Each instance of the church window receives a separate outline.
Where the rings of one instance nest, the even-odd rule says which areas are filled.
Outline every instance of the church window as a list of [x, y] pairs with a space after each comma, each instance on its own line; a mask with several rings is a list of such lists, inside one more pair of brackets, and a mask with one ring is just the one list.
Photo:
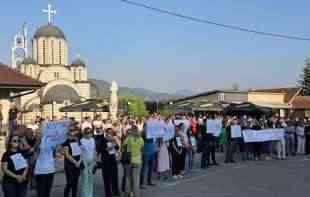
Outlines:
[[82, 71], [83, 70], [79, 69], [79, 79], [81, 82], [82, 78]]
[[61, 66], [62, 64], [62, 56], [61, 53], [62, 55], [61, 46], [61, 42], [59, 39], [59, 62]]
[[77, 79], [77, 75], [76, 77], [77, 72], [76, 74], [76, 69], [74, 69], [74, 81], [78, 80]]
[[29, 69], [29, 75], [32, 76], [32, 66], [30, 66]]
[[43, 64], [45, 64], [45, 59], [46, 55], [45, 57], [46, 53], [46, 43], [44, 39], [43, 42]]
[[59, 72], [55, 72], [54, 74], [54, 78], [57, 79], [61, 78], [60, 77]]
[[51, 44], [52, 56], [52, 62], [50, 63], [54, 64], [54, 40], [51, 40]]

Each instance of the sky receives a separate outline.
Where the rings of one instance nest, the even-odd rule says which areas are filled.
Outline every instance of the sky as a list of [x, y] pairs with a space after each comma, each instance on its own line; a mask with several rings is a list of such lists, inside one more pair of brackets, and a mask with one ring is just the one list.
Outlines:
[[[146, 88], [157, 91], [172, 93], [183, 89], [187, 89], [198, 92], [214, 89], [224, 89], [231, 88], [233, 83], [237, 83], [241, 89], [257, 88], [289, 87], [295, 85], [304, 64], [305, 58], [310, 56], [310, 42], [304, 41], [288, 40], [246, 33], [195, 22], [157, 13], [123, 3], [119, 0], [51, 0], [52, 4], [57, 11], [57, 15], [53, 19], [53, 23], [63, 30], [69, 43], [70, 62], [79, 53], [88, 65], [89, 77], [110, 81], [115, 80], [121, 85], [132, 87]], [[221, 23], [241, 26], [258, 30], [310, 38], [309, 17], [310, 0], [304, 0], [295, 1], [289, 0], [170, 0], [133, 0], [138, 2], [188, 15]], [[0, 62], [9, 64], [11, 43], [13, 37], [21, 27], [23, 22], [27, 22], [30, 41], [37, 27], [47, 24], [47, 16], [41, 10], [47, 8], [48, 0], [0, 0]]]

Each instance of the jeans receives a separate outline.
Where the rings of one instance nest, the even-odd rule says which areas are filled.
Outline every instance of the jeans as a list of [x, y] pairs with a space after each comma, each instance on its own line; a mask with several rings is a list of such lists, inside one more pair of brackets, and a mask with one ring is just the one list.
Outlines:
[[140, 197], [140, 185], [139, 181], [140, 177], [141, 165], [139, 164], [128, 164], [130, 165], [126, 165], [126, 183], [126, 187], [125, 191], [127, 194], [134, 193], [132, 194], [136, 197]]
[[140, 176], [140, 186], [143, 186], [144, 184], [145, 175], [147, 172], [147, 184], [151, 184], [152, 182], [152, 175], [153, 171], [154, 157], [156, 155], [152, 154], [154, 155], [143, 155], [143, 159], [142, 164]]
[[299, 154], [304, 154], [305, 152], [305, 137], [303, 136], [298, 136], [297, 138], [298, 142], [298, 146], [297, 151]]
[[50, 173], [52, 174], [47, 174], [37, 175], [35, 176], [36, 180], [37, 188], [37, 196], [40, 197], [50, 197], [50, 195], [53, 183], [54, 177], [54, 173]]
[[4, 196], [5, 197], [25, 197], [27, 192], [27, 183], [3, 183], [2, 185]]
[[192, 168], [193, 170], [194, 156], [194, 150], [188, 150], [186, 156], [186, 168], [185, 168], [187, 172], [191, 172]]
[[295, 138], [293, 133], [289, 133], [291, 134], [286, 134], [286, 138], [285, 136], [286, 142], [286, 150], [288, 155], [294, 155], [296, 154], [295, 147]]
[[285, 159], [286, 157], [286, 145], [284, 137], [282, 140], [278, 141], [277, 142], [277, 153], [278, 159]]

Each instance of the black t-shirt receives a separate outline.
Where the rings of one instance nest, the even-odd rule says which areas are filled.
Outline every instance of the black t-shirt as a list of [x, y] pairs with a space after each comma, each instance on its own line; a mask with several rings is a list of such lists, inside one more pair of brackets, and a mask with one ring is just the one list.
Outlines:
[[[3, 163], [7, 162], [7, 169], [13, 173], [17, 175], [22, 175], [24, 172], [26, 168], [21, 168], [23, 169], [16, 170], [13, 160], [14, 157], [20, 155], [26, 160], [27, 159], [24, 153], [21, 151], [14, 152], [6, 151], [3, 155], [1, 161], [1, 163]], [[4, 174], [3, 177], [3, 182], [6, 183], [17, 183], [17, 180], [14, 178], [6, 174]]]
[[[75, 161], [79, 161], [80, 159], [81, 154], [80, 156], [80, 154], [76, 154], [74, 157], [73, 154], [72, 147], [77, 145], [79, 146], [81, 145], [79, 141], [80, 140], [71, 140], [67, 139], [62, 145], [63, 147], [67, 147], [70, 155], [74, 158]], [[65, 165], [74, 165], [73, 163], [66, 158], [65, 159]]]
[[[120, 149], [119, 148], [118, 145], [114, 142], [109, 142], [106, 138], [102, 138], [102, 139], [99, 144], [98, 149], [98, 150], [101, 155], [101, 159], [103, 163], [109, 163], [107, 162], [112, 161], [116, 160], [116, 150]], [[114, 150], [109, 151], [106, 149], [112, 147]]]

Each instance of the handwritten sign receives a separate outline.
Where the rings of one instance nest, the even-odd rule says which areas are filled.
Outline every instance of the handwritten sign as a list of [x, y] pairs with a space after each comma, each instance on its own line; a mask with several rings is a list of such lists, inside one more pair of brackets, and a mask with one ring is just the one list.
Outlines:
[[241, 126], [239, 125], [235, 125], [231, 126], [231, 138], [238, 138], [242, 137], [242, 135]]
[[222, 123], [221, 120], [217, 119], [216, 120], [208, 119], [207, 122], [207, 133], [210, 133], [217, 137], [220, 135], [222, 127]]
[[61, 144], [64, 143], [67, 138], [67, 135], [71, 121], [53, 121], [51, 122], [44, 122], [42, 126], [43, 138], [42, 142], [45, 143], [49, 144], [51, 146], [56, 146]]
[[146, 124], [146, 128], [147, 136], [148, 139], [155, 139], [164, 137], [165, 131], [165, 125], [164, 121], [154, 120], [148, 120]]

